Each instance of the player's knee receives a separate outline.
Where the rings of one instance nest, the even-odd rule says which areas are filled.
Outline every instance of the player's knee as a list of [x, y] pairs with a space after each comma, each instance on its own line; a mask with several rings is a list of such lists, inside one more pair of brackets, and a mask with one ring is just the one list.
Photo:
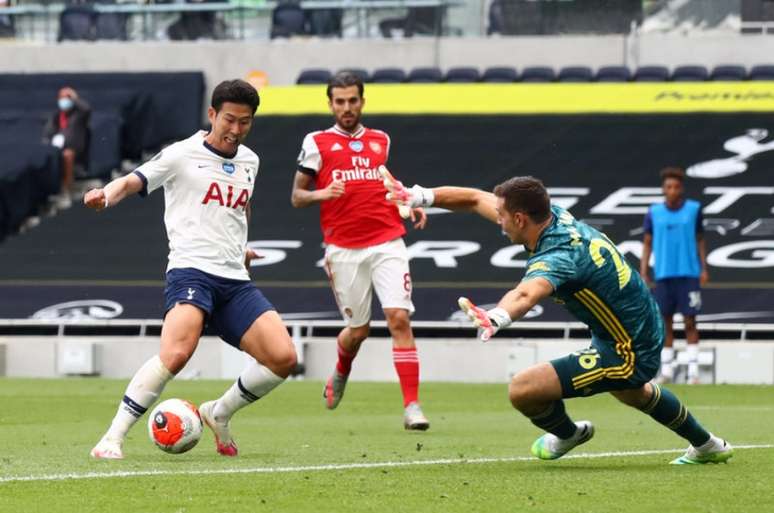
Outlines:
[[395, 333], [404, 334], [410, 332], [410, 319], [407, 311], [403, 309], [385, 309], [385, 315], [389, 329], [390, 329], [391, 333]]
[[297, 364], [297, 355], [295, 349], [292, 344], [272, 354], [272, 363], [271, 367], [275, 373], [280, 376], [286, 377], [293, 371]]
[[355, 327], [349, 327], [349, 335], [352, 341], [355, 345], [359, 345], [362, 342], [368, 337], [370, 330], [370, 324], [364, 324], [366, 325]]
[[182, 370], [192, 356], [193, 351], [181, 345], [180, 347], [176, 347], [162, 352], [160, 356], [163, 364], [172, 374], [176, 374]]
[[696, 329], [696, 321], [695, 317], [691, 316], [685, 316], [684, 319], [684, 327], [686, 331], [691, 331]]
[[512, 379], [509, 385], [509, 399], [514, 408], [518, 409], [528, 403], [531, 397], [531, 388], [528, 382], [524, 378], [523, 374], [516, 374]]

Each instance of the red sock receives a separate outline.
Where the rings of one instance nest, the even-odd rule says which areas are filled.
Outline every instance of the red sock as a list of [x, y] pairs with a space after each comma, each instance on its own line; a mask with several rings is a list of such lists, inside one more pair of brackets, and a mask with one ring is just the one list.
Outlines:
[[350, 374], [352, 363], [357, 353], [358, 352], [351, 352], [343, 348], [340, 343], [337, 343], [338, 359], [336, 366], [336, 371], [340, 374], [344, 376], [348, 376]]
[[419, 365], [416, 348], [403, 348], [393, 347], [393, 353], [394, 365], [398, 375], [404, 400], [404, 407], [411, 403], [418, 401], [419, 374]]

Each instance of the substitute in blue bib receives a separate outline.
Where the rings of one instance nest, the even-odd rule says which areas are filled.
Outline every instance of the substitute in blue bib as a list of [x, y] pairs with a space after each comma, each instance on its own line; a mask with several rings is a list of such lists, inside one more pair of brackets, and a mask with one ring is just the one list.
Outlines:
[[661, 171], [662, 188], [665, 201], [650, 206], [644, 220], [643, 252], [640, 267], [640, 274], [649, 283], [649, 266], [652, 254], [654, 263], [653, 272], [655, 279], [654, 293], [664, 319], [665, 329], [665, 344], [662, 352], [660, 382], [671, 382], [674, 378], [673, 317], [676, 312], [682, 314], [684, 321], [688, 362], [687, 383], [692, 384], [699, 383], [698, 352], [699, 335], [696, 325], [696, 316], [701, 310], [701, 286], [707, 282], [706, 249], [703, 233], [703, 221], [700, 202], [685, 198], [685, 173], [681, 168], [667, 167]]

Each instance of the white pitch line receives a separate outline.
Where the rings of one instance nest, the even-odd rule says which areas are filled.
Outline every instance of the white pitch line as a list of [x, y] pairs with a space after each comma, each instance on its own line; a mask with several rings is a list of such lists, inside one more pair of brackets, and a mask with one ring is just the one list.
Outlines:
[[[367, 463], [350, 463], [302, 466], [274, 467], [233, 468], [225, 469], [177, 470], [118, 471], [108, 472], [97, 472], [0, 477], [0, 483], [52, 481], [92, 479], [123, 477], [139, 477], [163, 475], [210, 475], [255, 473], [260, 474], [308, 472], [335, 470], [369, 469], [420, 466], [496, 463], [541, 461], [535, 458], [524, 456], [517, 457], [457, 459], [446, 459], [403, 461], [394, 461]], [[686, 449], [665, 449], [661, 450], [651, 450], [570, 454], [561, 459], [593, 459], [615, 457], [630, 457], [677, 453], [682, 452]], [[761, 444], [759, 445], [742, 445], [734, 446], [735, 449], [767, 449], [774, 448], [774, 444]]]

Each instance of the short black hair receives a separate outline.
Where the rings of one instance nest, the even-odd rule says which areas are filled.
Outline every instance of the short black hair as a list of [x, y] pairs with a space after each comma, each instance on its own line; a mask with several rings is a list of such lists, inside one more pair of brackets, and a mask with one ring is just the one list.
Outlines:
[[352, 86], [357, 86], [359, 95], [362, 99], [364, 92], [364, 84], [361, 78], [357, 75], [348, 71], [343, 71], [337, 73], [330, 78], [326, 91], [328, 98], [332, 100], [332, 88], [344, 88]]
[[223, 103], [228, 102], [250, 106], [254, 113], [260, 104], [260, 99], [258, 93], [254, 87], [244, 80], [237, 79], [220, 82], [213, 91], [211, 101], [211, 105], [218, 113]]
[[505, 200], [505, 208], [509, 213], [522, 212], [526, 214], [536, 223], [542, 223], [550, 217], [550, 199], [547, 190], [540, 180], [531, 176], [516, 176], [496, 186], [493, 191], [496, 196]]
[[660, 171], [660, 175], [662, 183], [663, 184], [666, 180], [671, 178], [676, 179], [682, 183], [684, 183], [685, 179], [685, 172], [682, 168], [678, 167], [666, 167]]

